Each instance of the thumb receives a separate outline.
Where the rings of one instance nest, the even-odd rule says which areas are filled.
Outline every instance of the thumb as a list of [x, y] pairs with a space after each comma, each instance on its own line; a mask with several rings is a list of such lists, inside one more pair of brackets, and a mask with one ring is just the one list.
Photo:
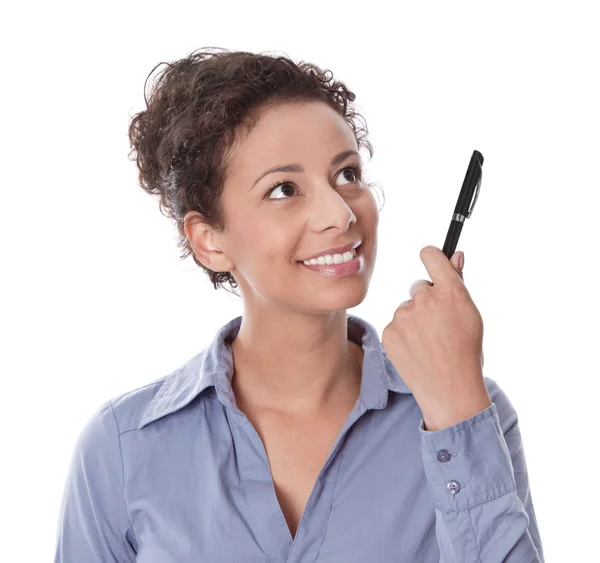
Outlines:
[[461, 267], [461, 261], [462, 261], [464, 265], [464, 253], [461, 251], [459, 251], [454, 253], [451, 259], [451, 262], [456, 271], [463, 281], [464, 281], [463, 275], [463, 271]]

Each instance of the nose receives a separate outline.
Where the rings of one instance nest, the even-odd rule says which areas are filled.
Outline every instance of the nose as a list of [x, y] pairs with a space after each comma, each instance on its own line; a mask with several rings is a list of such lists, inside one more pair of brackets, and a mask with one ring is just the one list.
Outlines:
[[309, 221], [315, 230], [321, 231], [335, 226], [341, 233], [347, 231], [350, 225], [357, 222], [357, 218], [352, 209], [344, 198], [334, 189], [328, 186], [322, 190], [320, 194], [315, 196], [314, 200], [309, 212]]

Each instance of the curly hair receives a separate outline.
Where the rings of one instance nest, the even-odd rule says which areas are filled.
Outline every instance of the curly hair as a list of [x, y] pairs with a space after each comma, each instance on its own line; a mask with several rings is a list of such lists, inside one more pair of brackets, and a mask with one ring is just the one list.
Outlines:
[[[228, 283], [232, 289], [238, 286], [231, 272], [214, 272], [199, 261], [193, 251], [184, 229], [184, 217], [188, 211], [199, 211], [202, 221], [219, 231], [225, 228], [224, 215], [220, 200], [228, 168], [224, 157], [240, 133], [249, 132], [259, 119], [259, 112], [266, 107], [285, 102], [317, 100], [324, 101], [346, 119], [354, 134], [359, 148], [365, 147], [373, 157], [373, 146], [366, 138], [368, 131], [365, 119], [351, 107], [356, 95], [341, 82], [334, 81], [332, 72], [302, 61], [298, 65], [287, 57], [231, 50], [215, 47], [194, 50], [186, 57], [174, 62], [162, 62], [156, 65], [147, 76], [144, 86], [146, 109], [131, 117], [128, 132], [131, 150], [129, 159], [137, 163], [139, 184], [148, 194], [160, 196], [159, 207], [162, 214], [175, 221], [178, 231], [178, 246], [181, 250], [180, 258], [185, 260], [191, 253], [195, 263], [206, 271], [215, 289]], [[150, 97], [146, 96], [146, 83], [155, 70], [163, 64], [167, 65], [151, 86]], [[194, 215], [189, 221], [201, 219]]]

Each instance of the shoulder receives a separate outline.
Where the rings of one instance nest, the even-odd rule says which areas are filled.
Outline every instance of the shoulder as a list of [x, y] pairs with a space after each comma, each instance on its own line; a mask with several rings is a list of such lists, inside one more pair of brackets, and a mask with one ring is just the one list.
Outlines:
[[100, 409], [106, 409], [108, 405], [113, 412], [120, 435], [121, 434], [130, 430], [137, 428], [143, 416], [147, 409], [168, 379], [174, 376], [180, 370], [177, 370], [171, 374], [163, 376], [148, 383], [140, 387], [125, 392], [113, 397], [104, 404]]
[[138, 428], [143, 417], [146, 412], [158, 395], [163, 395], [171, 391], [175, 392], [175, 389], [167, 389], [175, 386], [179, 380], [182, 372], [186, 366], [182, 366], [171, 373], [158, 378], [146, 384], [113, 397], [102, 405], [101, 410], [106, 410], [109, 406], [113, 412], [120, 434]]
[[197, 397], [202, 395], [202, 400], [213, 397], [214, 393], [210, 391], [203, 393], [208, 388], [214, 389], [216, 373], [221, 370], [220, 357], [216, 346], [210, 346], [195, 355], [182, 365], [167, 375], [159, 378], [147, 384], [114, 397], [109, 402], [113, 410], [120, 434], [133, 430], [140, 430], [150, 423], [181, 410]]
[[128, 430], [136, 427], [136, 423], [143, 413], [168, 376], [164, 376], [159, 379], [138, 388], [120, 394], [103, 402], [88, 417], [78, 436], [77, 443], [77, 449], [83, 456], [87, 451], [91, 454], [102, 445], [112, 444], [119, 435]]

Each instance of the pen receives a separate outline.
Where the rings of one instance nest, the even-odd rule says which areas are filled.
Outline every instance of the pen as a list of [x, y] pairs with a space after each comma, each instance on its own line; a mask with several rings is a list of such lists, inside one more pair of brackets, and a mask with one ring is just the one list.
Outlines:
[[452, 256], [456, 249], [465, 219], [470, 217], [473, 211], [480, 189], [482, 177], [482, 167], [484, 159], [482, 154], [478, 151], [474, 150], [472, 155], [454, 211], [442, 250], [449, 260]]

